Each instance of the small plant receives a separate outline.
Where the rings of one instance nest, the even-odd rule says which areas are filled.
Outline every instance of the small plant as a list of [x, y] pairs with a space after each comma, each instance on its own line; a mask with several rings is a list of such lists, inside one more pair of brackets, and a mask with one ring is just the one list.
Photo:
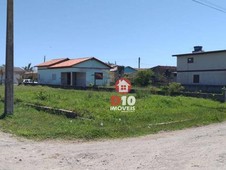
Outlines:
[[89, 99], [93, 97], [94, 96], [92, 92], [91, 91], [87, 93], [87, 99]]
[[158, 88], [154, 87], [150, 87], [149, 90], [151, 94], [158, 94], [156, 93], [160, 90]]
[[174, 83], [171, 83], [167, 86], [162, 87], [162, 91], [164, 91], [166, 95], [173, 95], [178, 94], [185, 89], [184, 88], [180, 83], [172, 82]]
[[46, 100], [48, 97], [47, 93], [42, 91], [40, 91], [36, 94], [36, 98], [40, 100]]
[[90, 82], [89, 87], [94, 87], [94, 85], [95, 84], [91, 83]]
[[184, 88], [180, 83], [172, 82], [174, 83], [170, 83], [168, 87], [168, 91], [169, 95], [176, 94], [178, 94], [185, 89]]

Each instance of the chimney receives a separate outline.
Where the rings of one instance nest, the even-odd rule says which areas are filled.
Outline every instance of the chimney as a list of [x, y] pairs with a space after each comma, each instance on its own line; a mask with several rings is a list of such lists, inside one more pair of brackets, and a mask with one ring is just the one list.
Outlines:
[[194, 46], [194, 50], [193, 53], [202, 52], [203, 52], [202, 47], [203, 46]]

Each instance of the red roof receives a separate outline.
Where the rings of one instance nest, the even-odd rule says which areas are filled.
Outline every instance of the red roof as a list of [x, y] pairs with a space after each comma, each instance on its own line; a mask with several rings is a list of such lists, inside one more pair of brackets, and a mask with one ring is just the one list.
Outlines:
[[99, 60], [94, 57], [85, 57], [87, 58], [82, 58], [72, 59], [62, 62], [61, 63], [50, 66], [49, 68], [60, 68], [71, 67], [73, 66], [89, 60], [95, 60], [109, 67], [110, 67], [110, 66], [103, 62]]
[[64, 62], [61, 62], [61, 63], [50, 66], [50, 68], [58, 68], [71, 67], [75, 65], [91, 59], [93, 58], [86, 57], [88, 58], [83, 58], [71, 59]]
[[99, 60], [94, 57], [88, 57], [84, 58], [70, 59], [67, 58], [61, 59], [54, 59], [38, 65], [35, 67], [41, 67], [56, 68], [64, 68], [71, 67], [73, 66], [89, 60], [95, 60], [105, 65], [110, 68], [111, 67], [107, 64]]
[[70, 59], [66, 58], [61, 58], [59, 59], [53, 59], [49, 61], [42, 63], [38, 65], [35, 66], [37, 67], [49, 67], [53, 65], [61, 63]]

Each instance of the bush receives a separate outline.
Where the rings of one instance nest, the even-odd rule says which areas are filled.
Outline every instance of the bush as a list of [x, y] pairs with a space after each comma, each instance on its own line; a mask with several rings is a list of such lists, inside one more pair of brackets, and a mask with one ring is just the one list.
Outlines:
[[140, 70], [142, 71], [138, 71], [135, 76], [134, 83], [135, 85], [145, 87], [143, 86], [147, 86], [151, 83], [151, 79], [150, 81], [152, 74], [153, 76], [153, 72], [150, 70]]
[[183, 90], [184, 90], [184, 88], [180, 83], [172, 82], [174, 83], [170, 83], [168, 86], [164, 86], [162, 89], [165, 93], [165, 94], [169, 95], [178, 94]]
[[46, 92], [40, 91], [37, 93], [36, 94], [36, 99], [41, 100], [47, 100], [49, 96], [48, 95]]

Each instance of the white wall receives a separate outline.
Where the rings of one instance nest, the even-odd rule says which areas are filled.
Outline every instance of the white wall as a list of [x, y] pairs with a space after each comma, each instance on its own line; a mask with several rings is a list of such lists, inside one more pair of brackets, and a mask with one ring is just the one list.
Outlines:
[[[103, 74], [103, 80], [98, 80], [96, 81], [96, 85], [108, 85], [109, 83], [109, 69], [104, 69], [98, 68], [100, 69], [92, 68], [77, 68], [73, 67], [71, 68], [66, 68], [48, 69], [43, 70], [45, 69], [38, 70], [38, 82], [41, 84], [46, 84], [61, 85], [61, 73], [64, 72], [85, 72], [86, 74], [86, 86], [89, 86], [90, 84], [94, 84], [94, 73], [97, 72], [102, 72]], [[54, 81], [52, 78], [52, 74], [54, 74], [56, 75], [56, 79]]]
[[[199, 70], [216, 69], [226, 69], [226, 52], [220, 52], [222, 53], [217, 53], [201, 54], [182, 56], [177, 57], [177, 71], [186, 70]], [[187, 63], [187, 59], [193, 57], [194, 61], [193, 63]]]
[[[193, 55], [181, 56], [177, 57], [177, 82], [178, 82], [182, 84], [190, 84], [211, 85], [226, 85], [226, 52], [222, 52], [218, 53], [200, 54]], [[200, 82], [198, 83], [193, 83], [193, 75], [199, 75]], [[187, 59], [192, 57], [194, 61], [193, 63], [189, 63], [188, 64]], [[179, 72], [182, 71], [184, 72]]]
[[[226, 85], [226, 71], [213, 72], [209, 71], [211, 72], [179, 72], [177, 74], [177, 82], [182, 83], [180, 84], [185, 84], [190, 85], [188, 84], [199, 85]], [[199, 75], [199, 83], [193, 83], [193, 75]]]
[[[19, 83], [18, 80], [19, 79], [22, 77], [22, 73], [15, 73], [14, 71], [14, 84], [18, 84]], [[0, 75], [0, 80], [4, 85], [5, 81], [5, 72], [2, 77]]]

